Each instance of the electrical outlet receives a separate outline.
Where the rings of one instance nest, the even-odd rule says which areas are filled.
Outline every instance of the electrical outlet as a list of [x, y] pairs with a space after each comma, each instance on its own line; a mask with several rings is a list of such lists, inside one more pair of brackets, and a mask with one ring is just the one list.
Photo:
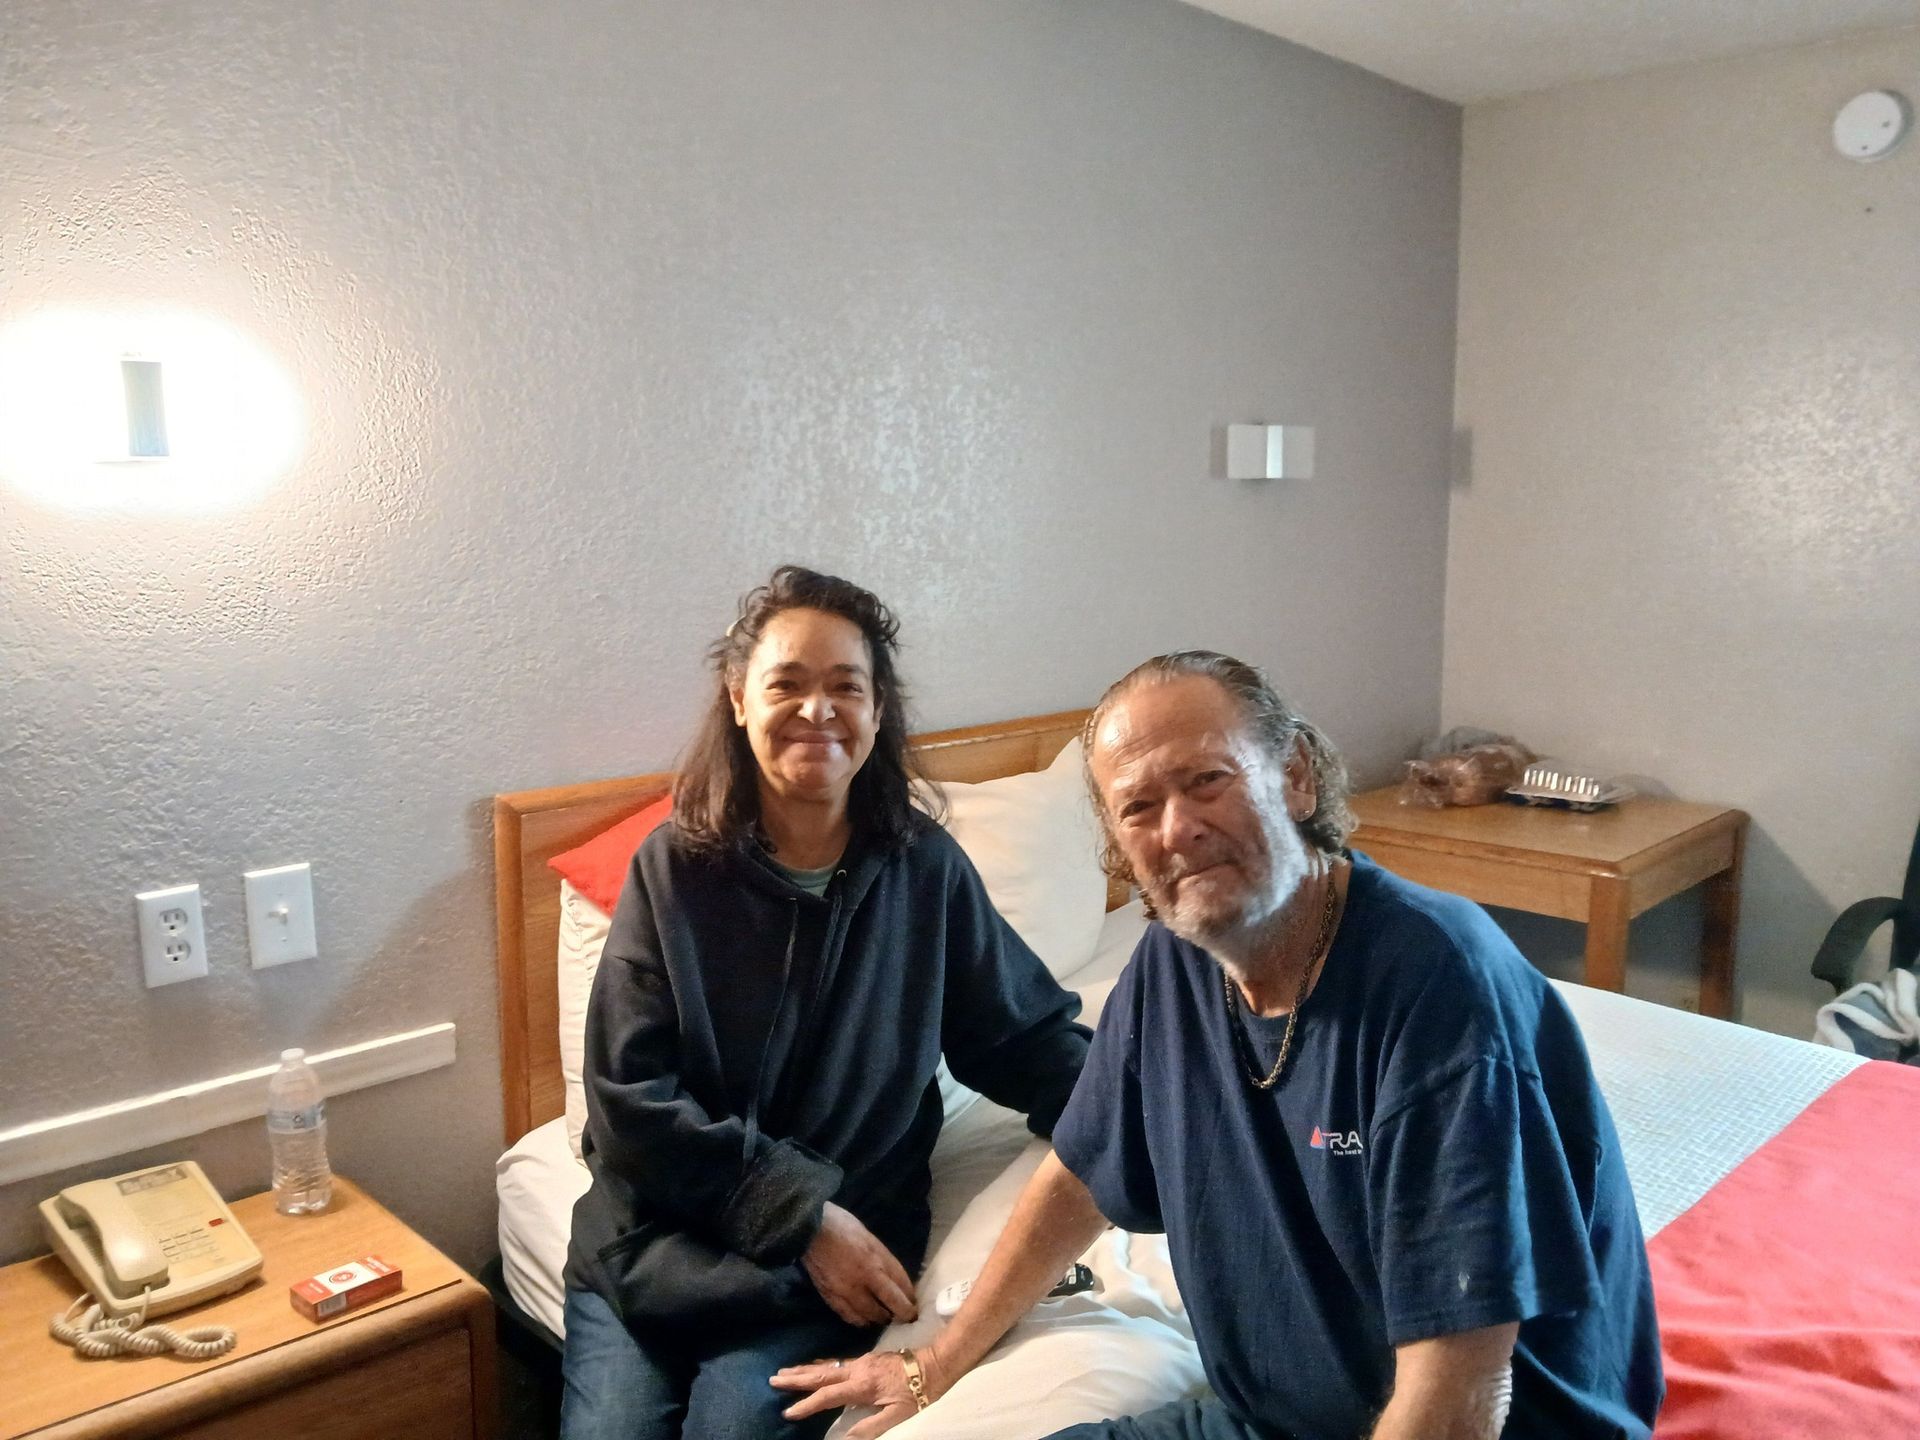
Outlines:
[[310, 864], [301, 863], [244, 873], [244, 880], [249, 937], [253, 968], [264, 968], [318, 956]]
[[151, 988], [205, 976], [208, 972], [200, 888], [196, 883], [137, 894], [135, 900], [141, 953], [147, 987]]

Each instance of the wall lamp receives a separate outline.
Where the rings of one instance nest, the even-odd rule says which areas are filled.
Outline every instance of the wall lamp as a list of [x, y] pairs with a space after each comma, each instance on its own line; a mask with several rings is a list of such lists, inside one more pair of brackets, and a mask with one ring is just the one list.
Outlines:
[[1250, 424], [1230, 424], [1227, 428], [1227, 478], [1232, 479], [1274, 479], [1305, 480], [1314, 477], [1314, 428], [1309, 426]]
[[231, 328], [202, 316], [172, 312], [102, 311], [43, 311], [0, 328], [0, 480], [47, 504], [67, 508], [189, 512], [226, 508], [256, 496], [289, 468], [301, 449], [304, 425], [297, 394], [279, 366], [256, 345]]

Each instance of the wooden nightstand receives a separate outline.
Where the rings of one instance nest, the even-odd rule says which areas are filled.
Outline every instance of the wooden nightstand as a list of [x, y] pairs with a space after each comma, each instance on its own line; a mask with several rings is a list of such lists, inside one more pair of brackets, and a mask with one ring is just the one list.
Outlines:
[[[285, 1435], [321, 1440], [400, 1436], [415, 1440], [490, 1440], [495, 1431], [494, 1310], [487, 1290], [349, 1181], [336, 1176], [332, 1206], [320, 1216], [286, 1217], [275, 1213], [271, 1192], [248, 1197], [230, 1208], [265, 1257], [262, 1276], [238, 1294], [164, 1318], [179, 1328], [218, 1322], [238, 1331], [236, 1348], [220, 1360], [194, 1364], [163, 1356], [85, 1361], [48, 1335], [48, 1321], [80, 1292], [60, 1261], [48, 1256], [0, 1269], [0, 1440], [167, 1436], [190, 1440], [238, 1440]], [[326, 1267], [372, 1252], [405, 1272], [399, 1294], [318, 1325], [292, 1309], [288, 1286]]]
[[1360, 823], [1351, 842], [1386, 868], [1418, 883], [1466, 896], [1478, 902], [1582, 922], [1587, 926], [1584, 983], [1613, 991], [1624, 990], [1629, 921], [1655, 904], [1694, 885], [1705, 884], [1706, 920], [1701, 953], [1700, 1014], [1731, 1019], [1740, 880], [1748, 815], [1735, 809], [1641, 796], [1594, 814], [1505, 804], [1437, 809], [1400, 805], [1396, 786], [1354, 796], [1351, 807]]

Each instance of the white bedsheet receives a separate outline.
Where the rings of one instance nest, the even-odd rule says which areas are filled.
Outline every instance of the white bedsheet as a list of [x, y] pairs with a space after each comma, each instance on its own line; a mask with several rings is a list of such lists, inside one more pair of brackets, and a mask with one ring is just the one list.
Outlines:
[[497, 1160], [498, 1236], [505, 1286], [520, 1307], [557, 1337], [563, 1334], [564, 1293], [561, 1277], [565, 1261], [573, 1206], [589, 1187], [588, 1168], [572, 1153], [564, 1117], [557, 1117], [526, 1134]]
[[1593, 1067], [1618, 1131], [1644, 1232], [1650, 1239], [1848, 1071], [1864, 1061], [1860, 1057], [1802, 1041], [1570, 983], [1554, 982], [1574, 1013], [1586, 1041]]

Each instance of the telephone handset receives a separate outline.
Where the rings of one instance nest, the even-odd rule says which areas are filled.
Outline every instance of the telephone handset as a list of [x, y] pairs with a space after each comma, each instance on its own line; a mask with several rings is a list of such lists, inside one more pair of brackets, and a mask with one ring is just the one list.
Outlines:
[[239, 1288], [262, 1270], [262, 1256], [194, 1161], [182, 1161], [69, 1187], [38, 1206], [55, 1251], [80, 1280], [108, 1318], [164, 1315]]

